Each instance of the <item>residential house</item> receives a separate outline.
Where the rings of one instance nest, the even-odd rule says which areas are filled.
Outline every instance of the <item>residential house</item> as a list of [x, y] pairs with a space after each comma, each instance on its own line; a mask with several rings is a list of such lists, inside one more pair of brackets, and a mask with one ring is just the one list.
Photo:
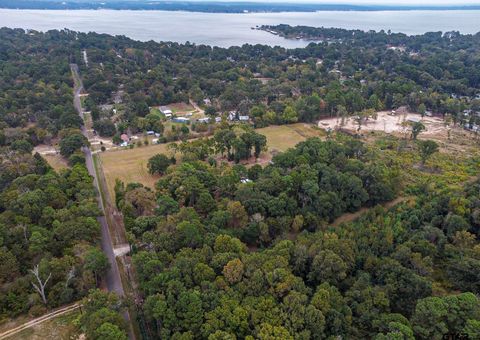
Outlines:
[[178, 123], [185, 123], [185, 124], [190, 122], [190, 119], [185, 117], [176, 117], [172, 119], [173, 122]]
[[209, 123], [210, 119], [209, 117], [203, 117], [205, 118], [201, 118], [197, 119], [197, 122], [202, 123]]
[[171, 118], [173, 113], [171, 109], [166, 106], [160, 106], [159, 111], [160, 109], [160, 111], [165, 117], [170, 118]]
[[237, 111], [230, 111], [227, 118], [228, 118], [229, 121], [235, 121], [237, 118]]

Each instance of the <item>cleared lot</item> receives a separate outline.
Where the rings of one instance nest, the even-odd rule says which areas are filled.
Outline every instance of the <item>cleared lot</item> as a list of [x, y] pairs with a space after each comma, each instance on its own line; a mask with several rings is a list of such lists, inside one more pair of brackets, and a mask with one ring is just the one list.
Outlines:
[[[403, 123], [408, 121], [421, 119], [427, 130], [422, 134], [433, 135], [437, 135], [440, 133], [446, 133], [448, 128], [446, 126], [444, 120], [438, 117], [427, 117], [421, 118], [420, 114], [410, 113], [392, 115], [385, 111], [377, 112], [377, 119], [370, 118], [362, 123], [360, 132], [365, 131], [382, 131], [386, 133], [403, 133], [409, 130]], [[319, 121], [318, 126], [324, 129], [332, 129], [341, 128], [353, 131], [357, 131], [358, 125], [355, 119], [351, 117], [344, 119], [343, 124], [342, 123], [342, 119], [336, 118], [323, 119]]]
[[266, 136], [267, 140], [268, 152], [273, 153], [286, 150], [293, 147], [297, 144], [311, 137], [320, 137], [325, 136], [325, 132], [312, 125], [301, 123], [287, 125], [271, 126], [256, 130], [257, 132]]
[[150, 175], [147, 169], [147, 164], [149, 159], [156, 154], [161, 153], [170, 154], [166, 144], [160, 144], [156, 145], [153, 145], [130, 149], [121, 149], [104, 152], [99, 154], [105, 177], [106, 177], [108, 189], [111, 196], [113, 199], [115, 181], [117, 178], [126, 183], [136, 182], [141, 183], [149, 187], [154, 188], [155, 183], [159, 177]]
[[[117, 178], [126, 183], [135, 182], [141, 183], [149, 187], [153, 188], [159, 176], [153, 176], [148, 173], [147, 166], [149, 158], [159, 153], [163, 153], [171, 155], [166, 144], [143, 146], [139, 148], [113, 150], [105, 152], [99, 154], [110, 195], [113, 199], [115, 181]], [[298, 123], [298, 124], [275, 126], [271, 126], [256, 130], [267, 137], [268, 152], [263, 154], [259, 163], [266, 164], [274, 154], [285, 150], [310, 137], [325, 136], [324, 132], [316, 127], [308, 124]]]

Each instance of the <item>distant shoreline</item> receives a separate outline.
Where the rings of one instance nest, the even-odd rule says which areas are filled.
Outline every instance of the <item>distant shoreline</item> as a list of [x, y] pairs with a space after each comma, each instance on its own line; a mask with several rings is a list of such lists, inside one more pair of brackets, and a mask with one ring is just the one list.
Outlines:
[[411, 35], [419, 35], [429, 32], [444, 32], [457, 31], [463, 34], [477, 34], [480, 30], [479, 11], [431, 11], [347, 12], [331, 11], [304, 13], [253, 13], [249, 15], [233, 13], [223, 14], [180, 11], [139, 11], [127, 10], [119, 11], [106, 9], [77, 11], [73, 10], [28, 10], [0, 9], [0, 26], [43, 32], [65, 29], [82, 32], [95, 32], [113, 35], [121, 35], [140, 41], [170, 41], [178, 43], [191, 43], [228, 48], [232, 46], [241, 46], [245, 44], [277, 46], [290, 49], [302, 48], [311, 43], [310, 39], [302, 39], [303, 32], [289, 32], [294, 39], [286, 39], [280, 36], [253, 29], [258, 26], [276, 26], [283, 24], [295, 27], [299, 26], [335, 28], [366, 31], [381, 31]]
[[147, 0], [135, 1], [131, 0], [127, 1], [107, 0], [103, 2], [94, 0], [90, 1], [76, 1], [68, 0], [64, 1], [38, 0], [0, 0], [0, 9], [33, 10], [123, 10], [146, 11], [180, 11], [210, 13], [232, 13], [237, 14], [246, 13], [273, 13], [306, 12], [343, 11], [347, 12], [356, 11], [368, 12], [389, 11], [469, 11], [480, 10], [480, 3], [476, 5], [425, 6], [387, 5], [363, 5], [329, 4], [295, 3], [273, 3], [251, 2], [194, 2], [184, 1], [180, 2], [162, 1], [151, 1]]

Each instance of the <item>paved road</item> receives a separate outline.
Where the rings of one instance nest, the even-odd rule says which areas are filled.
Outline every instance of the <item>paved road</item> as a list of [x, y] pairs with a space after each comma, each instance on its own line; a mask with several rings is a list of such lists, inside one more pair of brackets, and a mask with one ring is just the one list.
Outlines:
[[[110, 265], [110, 267], [105, 276], [108, 291], [114, 292], [118, 295], [123, 297], [125, 295], [119, 271], [117, 262], [115, 257], [113, 245], [106, 218], [100, 215], [97, 219], [101, 226], [101, 246], [102, 250], [108, 258]], [[94, 178], [94, 185], [97, 191], [97, 197], [98, 205], [103, 214], [103, 216], [106, 212], [100, 193], [100, 187], [93, 161], [92, 153], [89, 147], [83, 147], [82, 150], [84, 152], [86, 160], [86, 166], [90, 175]], [[83, 90], [83, 84], [79, 74], [78, 65], [74, 64], [70, 64], [72, 72], [75, 81], [74, 94], [74, 106], [83, 121], [83, 113], [80, 96]], [[128, 311], [125, 311], [124, 316], [129, 325], [129, 335], [130, 339], [135, 339]], [[82, 125], [81, 129], [84, 136], [88, 139], [88, 133], [86, 127]]]
[[[101, 226], [101, 247], [103, 251], [109, 259], [110, 267], [106, 274], [106, 282], [108, 290], [116, 293], [120, 296], [124, 296], [124, 292], [123, 287], [119, 273], [118, 266], [114, 254], [112, 241], [107, 222], [105, 216], [100, 216], [98, 220]], [[99, 207], [103, 214], [105, 215], [105, 209], [100, 194], [100, 190], [97, 175], [94, 166], [92, 152], [87, 146], [81, 149], [84, 152], [86, 160], [86, 166], [90, 174], [94, 179], [94, 185], [98, 191], [97, 199]], [[72, 73], [75, 78], [74, 101], [74, 105], [81, 118], [83, 119], [83, 113], [81, 105], [80, 95], [83, 90], [83, 85], [78, 72], [78, 66], [75, 64], [71, 64]], [[83, 134], [88, 139], [87, 131], [84, 125], [81, 128]]]

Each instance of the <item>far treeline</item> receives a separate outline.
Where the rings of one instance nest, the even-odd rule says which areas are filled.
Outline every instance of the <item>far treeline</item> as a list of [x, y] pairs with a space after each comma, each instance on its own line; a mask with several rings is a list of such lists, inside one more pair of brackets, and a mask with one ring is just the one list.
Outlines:
[[162, 131], [157, 122], [162, 119], [149, 112], [149, 107], [192, 100], [205, 108], [206, 113], [213, 117], [233, 111], [239, 116], [249, 116], [256, 127], [297, 122], [312, 122], [324, 117], [343, 117], [369, 111], [392, 110], [405, 106], [411, 111], [423, 114], [429, 111], [446, 117], [454, 123], [475, 125], [480, 118], [474, 115], [464, 115], [465, 110], [480, 111], [480, 67], [478, 58], [480, 35], [462, 35], [457, 32], [444, 33], [438, 32], [415, 36], [377, 32], [350, 31], [339, 29], [321, 29], [323, 36], [331, 40], [312, 44], [305, 48], [289, 50], [278, 47], [245, 45], [241, 47], [221, 48], [190, 44], [135, 42], [125, 38], [105, 39], [101, 36], [77, 34], [90, 58], [90, 65], [82, 70], [89, 97], [86, 103], [96, 121], [109, 121], [113, 115], [111, 111], [98, 109], [98, 105], [112, 102], [112, 92], [122, 90], [124, 108], [116, 111], [117, 133], [144, 131], [150, 129]]
[[127, 10], [148, 10], [181, 11], [213, 13], [277, 12], [303, 12], [326, 11], [369, 11], [392, 10], [469, 10], [480, 9], [480, 6], [474, 5], [459, 5], [429, 6], [425, 5], [413, 6], [389, 5], [391, 6], [372, 5], [328, 4], [302, 3], [296, 3], [293, 1], [289, 3], [273, 2], [271, 3], [259, 1], [207, 1], [203, 2], [195, 1], [172, 1], [124, 0], [110, 0], [106, 1], [96, 0], [87, 0], [83, 1], [75, 0], [66, 1], [60, 0], [0, 0], [0, 8], [23, 9], [53, 9], [57, 10], [102, 9]]
[[[139, 42], [123, 37], [114, 37], [93, 33], [79, 33], [66, 30], [43, 33], [2, 28], [0, 32], [0, 57], [2, 61], [2, 78], [0, 82], [0, 122], [4, 129], [0, 136], [0, 143], [9, 143], [21, 139], [33, 145], [48, 143], [55, 137], [68, 138], [62, 153], [68, 158], [72, 153], [72, 147], [85, 144], [76, 130], [82, 122], [72, 107], [71, 81], [69, 62], [80, 64], [88, 96], [85, 102], [100, 135], [112, 137], [118, 142], [122, 133], [133, 133], [151, 130], [164, 132], [164, 116], [150, 112], [149, 108], [192, 100], [202, 106], [211, 117], [234, 111], [237, 117], [248, 114], [255, 127], [296, 122], [312, 122], [320, 118], [334, 116], [342, 117], [380, 110], [392, 110], [405, 106], [412, 111], [424, 114], [428, 111], [444, 116], [454, 124], [480, 124], [478, 115], [463, 112], [480, 112], [480, 46], [480, 35], [463, 35], [453, 32], [443, 34], [439, 32], [415, 36], [377, 32], [350, 31], [339, 29], [311, 29], [332, 40], [311, 44], [305, 48], [290, 50], [262, 45], [222, 48], [190, 44]], [[181, 138], [182, 129], [177, 129], [171, 140]], [[282, 31], [307, 29], [281, 26]], [[89, 65], [84, 64], [83, 49], [87, 52]], [[116, 99], [120, 102], [111, 110]]]

